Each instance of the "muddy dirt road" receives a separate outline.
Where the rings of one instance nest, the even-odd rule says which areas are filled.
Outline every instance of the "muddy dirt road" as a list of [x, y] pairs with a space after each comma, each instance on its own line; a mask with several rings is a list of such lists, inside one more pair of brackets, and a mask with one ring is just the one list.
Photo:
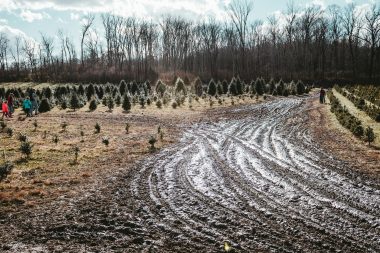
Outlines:
[[[8, 243], [2, 248], [11, 251], [31, 249], [46, 251], [153, 252], [223, 252], [223, 241], [229, 241], [236, 252], [380, 252], [380, 187], [378, 182], [352, 172], [349, 165], [324, 152], [313, 140], [306, 126], [308, 120], [307, 111], [311, 109], [306, 98], [287, 98], [273, 101], [263, 104], [245, 106], [225, 113], [226, 118], [212, 123], [198, 123], [186, 129], [178, 144], [161, 151], [140, 163], [127, 173], [121, 170], [114, 176], [108, 178], [106, 186], [95, 188], [79, 199], [62, 200], [54, 206], [44, 207], [23, 219], [23, 213], [10, 217], [17, 221], [14, 225], [9, 217], [2, 217], [2, 226], [13, 224], [9, 237], [3, 237]], [[242, 115], [231, 120], [230, 115]]]

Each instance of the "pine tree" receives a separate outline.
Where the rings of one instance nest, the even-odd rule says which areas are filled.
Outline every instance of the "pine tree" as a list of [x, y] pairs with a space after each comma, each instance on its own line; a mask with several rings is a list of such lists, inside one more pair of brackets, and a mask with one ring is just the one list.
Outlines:
[[302, 81], [299, 80], [296, 85], [297, 94], [300, 95], [304, 94], [305, 92], [305, 87]]
[[51, 108], [48, 98], [44, 98], [44, 100], [43, 98], [38, 108], [38, 110], [40, 113], [47, 112], [51, 110]]
[[369, 145], [371, 145], [372, 141], [373, 143], [376, 137], [374, 133], [372, 128], [368, 126], [365, 131], [364, 134], [364, 139], [367, 143], [368, 142]]
[[211, 79], [209, 83], [207, 93], [211, 96], [215, 96], [217, 92], [217, 88], [215, 83], [213, 79]]
[[122, 107], [124, 111], [129, 112], [130, 112], [131, 108], [130, 98], [126, 95], [124, 95]]
[[264, 87], [262, 83], [259, 79], [256, 79], [255, 84], [255, 88], [256, 94], [259, 94], [257, 95], [262, 96], [264, 93], [265, 92]]
[[70, 100], [70, 105], [71, 109], [74, 109], [74, 111], [79, 108], [80, 108], [80, 102], [76, 93], [73, 93]]
[[113, 99], [110, 95], [110, 98], [109, 96], [107, 102], [107, 106], [110, 112], [111, 110], [112, 112], [113, 107], [114, 109], [115, 104]]
[[89, 105], [90, 112], [91, 111], [95, 111], [97, 108], [97, 103], [94, 98], [93, 101], [92, 99]]

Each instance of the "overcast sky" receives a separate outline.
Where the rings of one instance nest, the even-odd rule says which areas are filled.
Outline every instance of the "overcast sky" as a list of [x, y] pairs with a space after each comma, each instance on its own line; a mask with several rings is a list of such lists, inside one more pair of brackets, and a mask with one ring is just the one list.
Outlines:
[[[80, 23], [83, 16], [87, 13], [92, 12], [97, 14], [96, 17], [99, 30], [102, 30], [100, 16], [101, 13], [108, 12], [123, 16], [134, 16], [140, 18], [155, 20], [167, 14], [184, 17], [195, 20], [204, 19], [211, 17], [221, 21], [226, 20], [225, 9], [231, 0], [0, 0], [0, 32], [6, 32], [10, 38], [16, 35], [20, 35], [29, 37], [39, 41], [42, 33], [52, 36], [56, 35], [59, 28], [68, 34], [78, 43], [80, 30]], [[252, 20], [258, 19], [265, 20], [269, 15], [286, 9], [288, 0], [253, 0], [254, 9], [251, 15]], [[352, 0], [293, 0], [298, 7], [303, 7], [307, 5], [314, 4], [320, 5], [324, 8], [329, 5], [334, 4], [342, 6]], [[380, 0], [358, 0], [354, 2], [359, 5], [363, 5], [375, 2], [379, 3]]]

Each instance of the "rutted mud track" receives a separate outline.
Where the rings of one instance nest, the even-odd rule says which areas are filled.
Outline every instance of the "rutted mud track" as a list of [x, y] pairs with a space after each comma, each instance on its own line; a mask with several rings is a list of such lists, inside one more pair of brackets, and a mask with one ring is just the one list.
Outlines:
[[[35, 225], [35, 234], [20, 233], [24, 244], [33, 240], [38, 246], [52, 240], [67, 241], [66, 245], [52, 248], [78, 250], [95, 249], [107, 251], [132, 251], [149, 250], [153, 252], [221, 252], [223, 241], [229, 241], [237, 252], [337, 252], [380, 252], [380, 192], [378, 183], [352, 174], [348, 164], [338, 160], [325, 152], [312, 140], [307, 127], [309, 107], [305, 98], [293, 98], [272, 101], [264, 104], [245, 106], [229, 113], [246, 115], [238, 119], [227, 119], [212, 123], [199, 123], [187, 129], [179, 143], [156, 154], [139, 164], [126, 175], [112, 179], [111, 188], [98, 190], [72, 202], [64, 211], [57, 210], [47, 215], [41, 214], [26, 223], [24, 229]], [[41, 218], [50, 223], [41, 226]], [[103, 196], [108, 189], [110, 196]]]

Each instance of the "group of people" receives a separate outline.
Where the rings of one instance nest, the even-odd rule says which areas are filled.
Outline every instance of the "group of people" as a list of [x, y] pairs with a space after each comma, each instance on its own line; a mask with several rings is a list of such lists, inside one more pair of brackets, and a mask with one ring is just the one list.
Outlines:
[[14, 94], [12, 93], [10, 93], [7, 100], [3, 100], [2, 105], [2, 114], [3, 112], [2, 118], [7, 117], [12, 117], [12, 115], [14, 112]]
[[[34, 90], [32, 90], [29, 94], [29, 96], [25, 97], [25, 98], [22, 103], [22, 108], [25, 113], [28, 117], [32, 117], [34, 112], [35, 115], [39, 114], [38, 113], [38, 109], [39, 105], [38, 102], [38, 98]], [[10, 93], [7, 99], [3, 99], [2, 106], [2, 118], [6, 117], [7, 118], [12, 118], [13, 116], [16, 101], [13, 93]]]

